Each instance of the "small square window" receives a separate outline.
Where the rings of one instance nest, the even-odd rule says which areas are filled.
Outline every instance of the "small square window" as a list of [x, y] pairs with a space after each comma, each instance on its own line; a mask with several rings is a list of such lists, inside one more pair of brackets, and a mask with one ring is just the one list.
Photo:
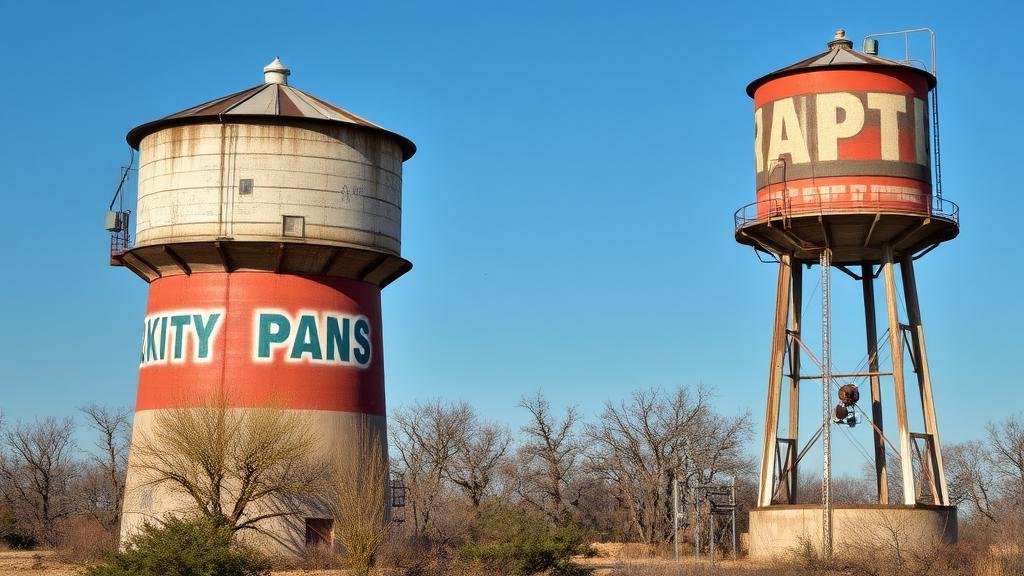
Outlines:
[[283, 218], [283, 236], [290, 237], [304, 237], [304, 217], [300, 216], [293, 216], [285, 215]]
[[241, 179], [239, 185], [239, 195], [251, 195], [253, 192], [253, 179]]

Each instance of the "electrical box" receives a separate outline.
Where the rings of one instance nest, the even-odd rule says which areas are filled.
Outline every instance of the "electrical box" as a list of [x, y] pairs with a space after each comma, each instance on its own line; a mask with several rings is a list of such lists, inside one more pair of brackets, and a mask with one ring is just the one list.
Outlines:
[[121, 212], [108, 211], [105, 220], [105, 228], [107, 231], [114, 232], [120, 231], [122, 227]]

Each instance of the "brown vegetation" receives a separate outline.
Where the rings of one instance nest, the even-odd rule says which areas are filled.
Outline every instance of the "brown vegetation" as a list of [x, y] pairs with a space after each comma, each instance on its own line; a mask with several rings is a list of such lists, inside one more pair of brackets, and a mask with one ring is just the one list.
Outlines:
[[[882, 523], [863, 531], [862, 541], [838, 545], [834, 558], [819, 558], [811, 547], [796, 553], [788, 564], [718, 559], [715, 563], [671, 562], [671, 477], [681, 470], [701, 482], [734, 480], [745, 504], [753, 499], [752, 468], [744, 447], [752, 436], [748, 416], [724, 416], [714, 410], [705, 391], [681, 389], [638, 391], [623, 401], [607, 403], [597, 418], [587, 423], [573, 406], [556, 411], [541, 394], [524, 398], [519, 405], [528, 418], [515, 440], [502, 424], [485, 421], [467, 404], [434, 400], [399, 408], [391, 419], [392, 469], [404, 474], [409, 489], [404, 523], [392, 525], [385, 513], [388, 500], [388, 467], [380, 434], [364, 429], [348, 456], [363, 454], [361, 460], [343, 459], [336, 464], [334, 518], [338, 551], [312, 550], [301, 568], [331, 571], [344, 564], [360, 573], [411, 575], [529, 574], [530, 557], [552, 562], [551, 574], [571, 573], [581, 566], [598, 574], [803, 575], [893, 576], [905, 574], [999, 576], [1024, 575], [1024, 420], [1018, 416], [988, 425], [982, 438], [944, 447], [950, 494], [960, 510], [960, 543], [953, 547], [939, 543], [909, 545], [899, 526]], [[77, 449], [72, 421], [52, 418], [3, 426], [0, 435], [0, 535], [10, 544], [56, 547], [59, 553], [14, 553], [1, 568], [61, 574], [68, 562], [88, 563], [113, 546], [124, 474], [128, 412], [89, 407], [82, 413], [98, 441], [86, 458]], [[312, 485], [290, 462], [310, 460], [310, 433], [286, 411], [269, 408], [240, 412], [209, 406], [170, 412], [150, 429], [150, 448], [141, 452], [156, 480], [191, 494], [197, 510], [229, 518], [237, 529], [258, 522], [261, 515], [247, 515], [248, 503], [268, 495], [308, 494]], [[868, 473], [864, 478], [839, 478], [833, 487], [838, 500], [871, 501], [874, 487]], [[577, 537], [592, 539], [594, 557], [577, 556], [574, 564], [552, 559], [574, 547]], [[814, 499], [815, 479], [805, 478], [806, 498]], [[174, 448], [157, 455], [155, 444]], [[257, 470], [241, 463], [264, 462]], [[684, 536], [684, 556], [692, 551]]]
[[[336, 497], [333, 504], [335, 538], [343, 549], [348, 567], [358, 576], [364, 576], [374, 567], [379, 552], [387, 540], [392, 524], [389, 514], [389, 476], [384, 439], [364, 423], [357, 431], [358, 436], [351, 444], [357, 448], [344, 454], [336, 469]], [[329, 556], [329, 550], [313, 552]]]
[[[321, 494], [328, 464], [315, 460], [318, 441], [307, 422], [295, 412], [273, 407], [232, 409], [226, 397], [222, 395], [207, 400], [195, 407], [164, 410], [155, 413], [151, 427], [139, 431], [135, 442], [131, 465], [139, 470], [148, 484], [166, 486], [188, 497], [200, 514], [235, 531], [247, 529], [259, 530], [261, 521], [290, 514], [289, 499], [311, 494]], [[260, 512], [249, 514], [257, 501], [261, 506]]]

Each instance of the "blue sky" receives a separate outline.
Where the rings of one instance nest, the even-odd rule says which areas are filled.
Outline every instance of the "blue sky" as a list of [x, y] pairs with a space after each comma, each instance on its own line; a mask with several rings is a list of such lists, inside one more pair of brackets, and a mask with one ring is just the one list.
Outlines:
[[[0, 186], [8, 206], [0, 237], [6, 249], [0, 296], [4, 311], [0, 342], [0, 406], [9, 419], [68, 414], [83, 403], [133, 403], [146, 285], [126, 270], [106, 266], [108, 239], [101, 220], [129, 151], [123, 135], [138, 124], [261, 82], [261, 67], [278, 55], [292, 70], [292, 84], [410, 137], [420, 150], [405, 166], [403, 253], [416, 267], [383, 293], [388, 397], [391, 407], [430, 397], [467, 400], [486, 416], [518, 426], [524, 417], [514, 406], [521, 396], [541, 390], [558, 406], [575, 402], [588, 415], [639, 387], [704, 384], [716, 388], [721, 411], [762, 416], [775, 272], [732, 239], [732, 212], [754, 199], [751, 104], [744, 86], [765, 73], [822, 51], [838, 26], [858, 45], [866, 33], [924, 26], [937, 30], [944, 192], [962, 207], [962, 236], [919, 261], [917, 269], [940, 423], [946, 442], [978, 437], [985, 422], [1020, 411], [1021, 277], [1015, 262], [1020, 187], [1010, 168], [1019, 165], [1020, 109], [1012, 106], [1023, 88], [1019, 53], [1020, 6], [1010, 2], [953, 3], [837, 4], [808, 10], [804, 4], [563, 2], [463, 3], [3, 2], [0, 41], [7, 87], [0, 98]], [[863, 356], [857, 285], [835, 273], [835, 369], [853, 368]], [[882, 55], [899, 55], [902, 47], [883, 40]]]

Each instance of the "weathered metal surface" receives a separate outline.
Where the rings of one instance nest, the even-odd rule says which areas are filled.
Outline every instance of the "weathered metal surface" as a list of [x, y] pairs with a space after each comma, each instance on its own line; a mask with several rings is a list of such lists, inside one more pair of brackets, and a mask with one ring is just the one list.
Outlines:
[[231, 122], [267, 122], [280, 125], [304, 122], [327, 126], [338, 125], [357, 128], [369, 133], [376, 133], [397, 142], [402, 152], [402, 159], [407, 161], [416, 151], [415, 145], [408, 139], [333, 104], [291, 86], [277, 83], [264, 83], [184, 110], [134, 128], [127, 134], [127, 142], [137, 150], [145, 137], [168, 127], [195, 124]]
[[935, 86], [935, 77], [925, 71], [910, 67], [905, 64], [854, 50], [852, 41], [845, 39], [845, 31], [837, 31], [837, 35], [828, 43], [826, 51], [770, 73], [755, 80], [746, 87], [747, 94], [753, 97], [757, 89], [764, 84], [774, 79], [793, 74], [797, 74], [816, 69], [871, 69], [883, 71], [890, 70], [910, 70], [922, 74], [929, 87]]
[[272, 400], [288, 408], [355, 412], [378, 415], [385, 414], [381, 327], [380, 289], [372, 284], [337, 278], [246, 272], [168, 276], [150, 284], [136, 410], [147, 410], [181, 406], [182, 402], [201, 401], [217, 391], [231, 391], [233, 406], [260, 406]]
[[865, 263], [861, 268], [861, 278], [865, 317], [865, 326], [871, 399], [871, 417], [874, 425], [873, 430], [874, 461], [876, 481], [876, 492], [879, 504], [885, 505], [889, 504], [887, 459], [884, 442], [883, 411], [881, 397], [881, 384], [879, 376], [877, 321], [874, 292], [874, 279], [873, 266]]
[[913, 261], [912, 257], [904, 257], [900, 263], [908, 321], [916, 373], [918, 382], [926, 435], [931, 436], [935, 465], [929, 476], [936, 482], [936, 489], [932, 491], [936, 504], [949, 505], [950, 503], [943, 465], [942, 453], [936, 414], [932, 393], [931, 378], [920, 311]]
[[[287, 126], [239, 124], [205, 124], [167, 128], [146, 137], [141, 144], [135, 246], [222, 239], [258, 241], [281, 240], [284, 215], [299, 216], [305, 218], [305, 242], [352, 246], [400, 255], [402, 158], [398, 144], [390, 139], [337, 126], [316, 129]], [[239, 181], [253, 179], [252, 194], [239, 194]]]
[[[802, 281], [802, 263], [798, 261], [791, 261], [791, 285], [790, 323], [788, 331], [794, 338], [790, 339], [789, 346], [789, 374], [790, 384], [788, 394], [789, 413], [788, 418], [788, 434], [792, 447], [799, 444], [800, 370], [800, 347], [797, 341], [801, 336], [803, 300]], [[798, 483], [799, 477], [798, 459], [794, 449], [789, 449], [786, 463], [788, 474], [782, 494], [784, 500], [790, 503], [797, 502], [799, 487]]]
[[[386, 466], [386, 432], [381, 327], [380, 290], [412, 267], [400, 256], [402, 163], [416, 151], [412, 141], [286, 84], [289, 72], [277, 59], [265, 69], [266, 83], [137, 127], [128, 134], [129, 143], [140, 150], [135, 243], [117, 255], [117, 260], [151, 284], [142, 348], [134, 438], [152, 429], [156, 413], [201, 404], [222, 393], [231, 411], [273, 405], [300, 412], [316, 436], [318, 455], [333, 459], [356, 448], [355, 439], [368, 432], [380, 440]], [[133, 447], [126, 484], [122, 540], [134, 534], [144, 521], [188, 510], [189, 499], [164, 487], [149, 486]], [[285, 516], [264, 522], [257, 546], [270, 551], [303, 554], [306, 518], [323, 519], [332, 515], [323, 500], [289, 498]], [[252, 513], [266, 512], [270, 502], [258, 501]]]
[[771, 355], [768, 390], [764, 423], [762, 458], [761, 462], [758, 501], [760, 506], [767, 506], [771, 504], [774, 493], [774, 481], [776, 450], [783, 370], [783, 363], [787, 345], [787, 325], [789, 313], [788, 308], [790, 300], [791, 276], [790, 268], [791, 264], [789, 257], [783, 256], [780, 260], [776, 296], [775, 318], [772, 332]]
[[903, 505], [915, 505], [913, 462], [911, 454], [910, 435], [905, 391], [903, 346], [902, 331], [900, 327], [896, 297], [896, 290], [894, 270], [895, 262], [892, 248], [887, 246], [884, 250], [884, 258], [882, 264], [882, 270], [885, 287], [885, 294], [895, 398], [903, 494]]
[[[898, 254], [954, 238], [958, 231], [958, 210], [954, 204], [932, 196], [929, 90], [936, 84], [930, 72], [855, 51], [841, 35], [829, 43], [829, 51], [767, 75], [750, 84], [747, 91], [754, 98], [756, 201], [736, 212], [737, 241], [778, 253], [788, 253], [801, 260], [814, 260], [821, 249], [831, 248], [835, 264], [879, 261], [882, 244], [893, 244]], [[928, 219], [919, 231], [909, 227]]]
[[[776, 254], [781, 265], [776, 294], [757, 510], [751, 514], [751, 547], [754, 557], [788, 552], [805, 541], [816, 542], [827, 555], [830, 541], [845, 547], [844, 539], [862, 535], [853, 526], [869, 526], [871, 518], [881, 515], [910, 527], [925, 539], [956, 537], [955, 509], [949, 506], [915, 278], [912, 261], [959, 234], [959, 207], [931, 192], [927, 102], [935, 78], [924, 71], [856, 53], [844, 38], [836, 38], [827, 53], [769, 75], [750, 85], [756, 108], [758, 201], [739, 210], [735, 215], [736, 240]], [[835, 505], [830, 517], [828, 438], [834, 416], [850, 425], [860, 396], [852, 380], [870, 378], [874, 457], [878, 506]], [[829, 268], [836, 267], [861, 284], [868, 355], [866, 369], [832, 374], [829, 364]], [[819, 260], [822, 276], [822, 360], [801, 340], [800, 264]], [[822, 506], [808, 508], [778, 503], [796, 501], [796, 466], [819, 435], [823, 439]], [[822, 378], [824, 423], [796, 456], [800, 380]], [[904, 338], [909, 338], [910, 356], [918, 380], [925, 432], [912, 432], [907, 410]], [[874, 279], [882, 275], [892, 367], [879, 367]], [[896, 434], [886, 438], [883, 425], [882, 377], [892, 377]], [[891, 506], [886, 445], [898, 454], [903, 505]], [[781, 380], [789, 377], [789, 438], [780, 437]], [[908, 319], [903, 325], [899, 317], [895, 265], [900, 264]], [[817, 364], [820, 375], [801, 374], [801, 359]], [[832, 408], [832, 387], [840, 387], [840, 406]], [[783, 372], [787, 348], [790, 361], [788, 374]], [[832, 525], [836, 539], [827, 538]]]

